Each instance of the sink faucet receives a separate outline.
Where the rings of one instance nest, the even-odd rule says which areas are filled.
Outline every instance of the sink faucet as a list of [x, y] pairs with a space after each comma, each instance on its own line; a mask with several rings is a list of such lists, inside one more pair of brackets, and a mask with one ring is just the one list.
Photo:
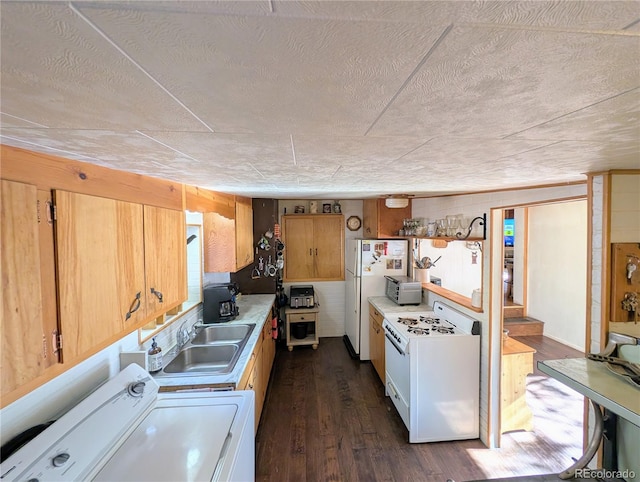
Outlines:
[[195, 334], [194, 335], [198, 333], [199, 330], [203, 328], [204, 325], [202, 320], [200, 318], [199, 320], [191, 326], [191, 333]]
[[182, 323], [176, 336], [178, 349], [180, 349], [184, 346], [190, 341], [191, 337], [190, 332], [187, 327], [187, 323], [186, 321]]

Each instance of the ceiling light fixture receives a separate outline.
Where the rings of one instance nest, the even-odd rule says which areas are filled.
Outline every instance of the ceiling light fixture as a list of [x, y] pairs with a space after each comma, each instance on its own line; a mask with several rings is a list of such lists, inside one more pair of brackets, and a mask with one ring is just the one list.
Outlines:
[[389, 195], [385, 200], [385, 206], [388, 208], [405, 208], [409, 205], [409, 200], [407, 195]]

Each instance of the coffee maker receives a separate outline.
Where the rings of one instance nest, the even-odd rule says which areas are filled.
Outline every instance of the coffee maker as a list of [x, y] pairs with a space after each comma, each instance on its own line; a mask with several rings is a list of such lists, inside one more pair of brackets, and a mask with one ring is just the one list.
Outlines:
[[207, 324], [229, 322], [236, 318], [239, 313], [236, 303], [236, 295], [239, 291], [239, 286], [235, 283], [218, 283], [208, 285], [204, 287], [203, 315], [203, 324]]

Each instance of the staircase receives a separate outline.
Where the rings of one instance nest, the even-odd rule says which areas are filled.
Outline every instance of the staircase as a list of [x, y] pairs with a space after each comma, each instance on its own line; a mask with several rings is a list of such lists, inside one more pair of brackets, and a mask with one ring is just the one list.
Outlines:
[[503, 308], [503, 316], [505, 320], [509, 318], [520, 318], [524, 316], [524, 307], [521, 305], [510, 303], [512, 304], [505, 304]]
[[509, 330], [509, 336], [522, 336], [543, 335], [544, 322], [530, 317], [524, 316], [524, 306], [510, 302], [506, 302], [503, 308], [503, 325], [504, 329]]
[[543, 335], [544, 322], [530, 317], [514, 317], [506, 318], [506, 312], [503, 322], [504, 329], [509, 330], [509, 336], [522, 336]]

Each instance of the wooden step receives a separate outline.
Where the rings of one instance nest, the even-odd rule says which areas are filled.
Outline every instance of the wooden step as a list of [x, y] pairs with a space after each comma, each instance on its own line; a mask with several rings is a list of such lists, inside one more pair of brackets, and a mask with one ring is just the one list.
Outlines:
[[506, 320], [506, 318], [520, 318], [524, 316], [524, 307], [521, 305], [517, 305], [505, 305], [503, 308], [503, 316]]
[[509, 336], [522, 336], [543, 335], [544, 323], [542, 321], [528, 317], [516, 317], [514, 318], [505, 318], [503, 321], [503, 328], [509, 330]]

